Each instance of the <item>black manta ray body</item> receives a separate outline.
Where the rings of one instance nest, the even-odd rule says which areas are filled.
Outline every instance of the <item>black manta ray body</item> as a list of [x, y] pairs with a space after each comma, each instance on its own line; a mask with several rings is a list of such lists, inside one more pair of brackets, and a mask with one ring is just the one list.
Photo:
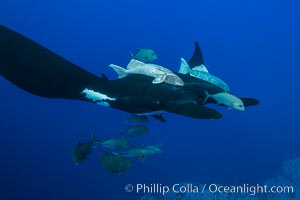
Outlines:
[[[211, 94], [223, 91], [215, 85], [188, 75], [181, 74], [177, 74], [184, 82], [184, 86], [176, 86], [165, 83], [157, 84], [152, 84], [153, 78], [143, 75], [132, 75], [119, 79], [113, 80], [109, 80], [104, 76], [101, 78], [79, 67], [22, 35], [3, 26], [0, 26], [0, 75], [18, 87], [35, 95], [50, 98], [60, 98], [85, 101], [114, 108], [135, 114], [157, 113], [164, 111], [196, 118], [209, 119], [214, 119], [222, 117], [221, 113], [213, 109], [205, 107], [202, 102], [205, 98], [204, 90]], [[200, 47], [196, 42], [193, 56], [188, 62], [191, 67], [204, 63]], [[259, 100], [249, 98], [241, 98], [246, 106], [257, 105]]]

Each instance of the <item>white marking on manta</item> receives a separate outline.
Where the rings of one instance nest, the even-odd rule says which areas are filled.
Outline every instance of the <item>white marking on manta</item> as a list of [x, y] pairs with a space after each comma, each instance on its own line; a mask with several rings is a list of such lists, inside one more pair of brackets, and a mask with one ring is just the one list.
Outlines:
[[90, 89], [85, 88], [81, 93], [82, 94], [84, 94], [86, 98], [93, 100], [93, 102], [95, 102], [100, 105], [106, 106], [110, 106], [111, 105], [107, 102], [105, 101], [108, 100], [114, 101], [117, 99], [115, 98], [110, 97], [105, 94], [100, 93]]
[[96, 104], [108, 107], [110, 107], [110, 104], [108, 102], [102, 101], [100, 102], [96, 102]]

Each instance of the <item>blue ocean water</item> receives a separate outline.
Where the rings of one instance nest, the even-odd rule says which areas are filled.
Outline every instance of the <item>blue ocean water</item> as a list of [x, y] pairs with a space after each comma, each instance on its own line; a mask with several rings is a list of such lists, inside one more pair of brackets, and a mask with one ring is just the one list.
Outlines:
[[233, 93], [239, 96], [259, 98], [260, 102], [258, 106], [246, 108], [246, 112], [241, 112], [215, 107], [223, 112], [223, 118], [216, 120], [201, 120], [168, 113], [164, 115], [168, 123], [161, 123], [152, 119], [148, 126], [150, 130], [146, 135], [133, 139], [135, 145], [161, 145], [162, 153], [148, 158], [144, 162], [134, 161], [132, 168], [118, 176], [105, 171], [99, 163], [99, 157], [104, 152], [97, 147], [85, 162], [78, 166], [73, 163], [71, 152], [78, 140], [85, 141], [89, 140], [93, 131], [97, 132], [97, 137], [104, 139], [113, 136], [118, 136], [120, 130], [125, 128], [124, 120], [131, 115], [121, 111], [83, 102], [60, 99], [50, 99], [34, 96], [16, 87], [0, 76], [0, 178], [0, 199], [136, 199], [141, 196], [134, 193], [127, 193], [123, 190], [126, 184], [151, 183], [171, 184], [185, 182], [232, 184], [246, 183], [251, 184], [262, 183], [266, 180], [279, 174], [285, 160], [296, 158], [300, 156], [299, 114], [300, 110], [299, 80], [300, 52], [300, 4], [295, 1], [265, 0], [241, 1], [234, 0], [224, 1], [217, 0], [209, 1], [83, 1], [55, 0], [49, 1], [1, 0], [0, 5], [0, 23], [30, 38], [72, 62], [93, 73], [99, 75], [103, 72], [113, 79], [117, 78], [115, 72], [106, 66], [112, 63], [125, 66], [130, 59], [129, 52], [142, 47], [154, 49], [158, 56], [156, 63], [165, 66], [174, 71], [178, 71], [181, 57], [188, 59], [193, 54], [194, 41], [199, 41], [209, 71], [227, 82]]

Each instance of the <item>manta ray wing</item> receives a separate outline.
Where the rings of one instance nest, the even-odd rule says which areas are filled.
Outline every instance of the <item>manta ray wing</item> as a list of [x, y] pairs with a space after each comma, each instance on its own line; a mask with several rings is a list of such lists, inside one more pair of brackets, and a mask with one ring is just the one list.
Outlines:
[[79, 67], [54, 53], [35, 42], [20, 34], [5, 27], [0, 25], [0, 75], [1, 75], [12, 83], [26, 91], [38, 96], [53, 98], [81, 99], [81, 91], [84, 89], [83, 86], [97, 85], [101, 85], [104, 81], [100, 78]]

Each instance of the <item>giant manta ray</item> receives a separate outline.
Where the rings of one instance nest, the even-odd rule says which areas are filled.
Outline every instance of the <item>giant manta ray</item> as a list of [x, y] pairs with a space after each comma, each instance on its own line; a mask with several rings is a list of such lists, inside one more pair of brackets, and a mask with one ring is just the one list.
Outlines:
[[[208, 82], [183, 74], [177, 74], [184, 82], [184, 86], [176, 86], [165, 83], [157, 84], [152, 84], [153, 78], [143, 75], [131, 75], [124, 78], [113, 80], [108, 80], [105, 76], [99, 77], [85, 70], [61, 57], [35, 42], [18, 33], [0, 25], [0, 74], [6, 79], [18, 87], [32, 94], [43, 97], [52, 98], [60, 98], [85, 101], [114, 108], [135, 114], [157, 113], [163, 111], [182, 115], [195, 118], [208, 119], [216, 119], [222, 117], [221, 113], [213, 109], [206, 107], [202, 104], [205, 97], [204, 91], [213, 94], [223, 92], [220, 88]], [[204, 64], [204, 61], [199, 44], [195, 43], [194, 53], [188, 63], [192, 67]], [[241, 98], [245, 106], [251, 106], [256, 105], [260, 102], [253, 98]], [[211, 101], [205, 101], [205, 104], [215, 102]]]

